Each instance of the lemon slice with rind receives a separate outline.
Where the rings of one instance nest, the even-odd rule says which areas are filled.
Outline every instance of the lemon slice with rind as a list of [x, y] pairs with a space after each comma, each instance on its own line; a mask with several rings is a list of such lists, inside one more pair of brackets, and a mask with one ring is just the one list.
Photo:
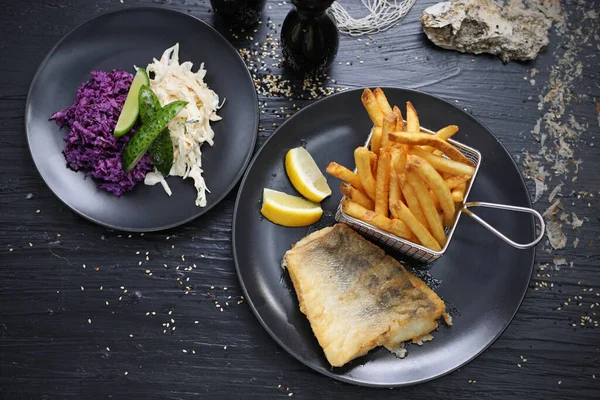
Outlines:
[[317, 203], [321, 201], [332, 193], [325, 177], [308, 151], [302, 147], [297, 147], [288, 151], [285, 161], [286, 171], [289, 178], [295, 189], [306, 198]]
[[290, 195], [285, 193], [265, 188], [263, 192], [263, 202], [261, 210], [262, 215], [270, 221], [276, 224], [288, 227], [298, 227], [310, 225], [319, 220], [322, 215], [323, 211], [318, 204], [297, 196]]

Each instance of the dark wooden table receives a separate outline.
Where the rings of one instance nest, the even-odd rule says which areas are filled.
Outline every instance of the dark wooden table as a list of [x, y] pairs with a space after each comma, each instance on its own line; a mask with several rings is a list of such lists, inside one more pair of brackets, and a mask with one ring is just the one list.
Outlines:
[[[533, 195], [536, 179], [549, 187], [534, 205], [539, 211], [547, 210], [552, 189], [563, 183], [555, 199], [560, 199], [565, 217], [562, 228], [568, 239], [565, 249], [552, 250], [547, 241], [538, 247], [536, 266], [527, 295], [514, 321], [490, 349], [460, 370], [427, 384], [391, 391], [355, 387], [318, 375], [283, 351], [264, 331], [245, 302], [234, 269], [231, 248], [231, 223], [236, 190], [203, 218], [167, 232], [128, 235], [106, 229], [78, 217], [53, 196], [36, 171], [26, 144], [23, 117], [28, 87], [37, 66], [56, 41], [77, 25], [103, 12], [137, 5], [160, 4], [192, 14], [216, 26], [239, 49], [257, 47], [270, 33], [276, 37], [290, 5], [269, 0], [259, 31], [234, 34], [216, 22], [207, 0], [134, 1], [130, 0], [64, 1], [54, 0], [19, 2], [1, 0], [0, 5], [0, 152], [2, 163], [0, 178], [0, 397], [5, 398], [287, 398], [445, 398], [584, 399], [600, 398], [600, 280], [599, 233], [600, 157], [596, 139], [600, 134], [600, 75], [599, 2], [566, 0], [563, 23], [553, 30], [550, 46], [535, 62], [504, 64], [496, 57], [461, 54], [434, 47], [422, 33], [418, 17], [431, 0], [418, 1], [400, 26], [368, 38], [342, 37], [338, 57], [323, 87], [338, 88], [384, 85], [416, 88], [458, 103], [489, 127], [522, 167]], [[260, 96], [262, 115], [259, 146], [288, 115], [311, 102], [311, 95], [290, 82], [295, 99]], [[557, 159], [565, 161], [569, 172], [556, 174]], [[533, 175], [527, 167], [527, 154], [536, 156]], [[543, 146], [546, 156], [537, 156], [542, 148], [540, 135], [548, 135]], [[575, 230], [572, 225], [580, 219], [584, 224]]]

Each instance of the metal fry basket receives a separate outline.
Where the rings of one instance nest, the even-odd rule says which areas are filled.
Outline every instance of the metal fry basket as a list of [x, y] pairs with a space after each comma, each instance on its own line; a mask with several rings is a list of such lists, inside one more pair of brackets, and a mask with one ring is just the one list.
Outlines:
[[[344, 213], [341, 200], [335, 216], [336, 221], [346, 224], [362, 234], [371, 238], [383, 245], [390, 247], [399, 252], [411, 257], [420, 262], [430, 263], [436, 260], [445, 253], [449, 246], [455, 230], [462, 213], [466, 214], [500, 238], [515, 248], [522, 249], [531, 248], [540, 242], [545, 232], [545, 223], [541, 214], [534, 209], [509, 205], [474, 201], [467, 201], [470, 191], [478, 173], [481, 162], [481, 153], [476, 150], [452, 139], [447, 140], [472, 162], [475, 167], [474, 173], [467, 186], [464, 197], [464, 201], [458, 206], [458, 213], [453, 225], [445, 228], [447, 240], [441, 251], [436, 251], [384, 231]], [[507, 237], [469, 209], [474, 207], [483, 207], [514, 211], [532, 214], [537, 218], [540, 226], [540, 232], [534, 241], [525, 244], [516, 242]], [[435, 133], [421, 127], [422, 131], [432, 134]], [[372, 131], [366, 142], [367, 147], [370, 142]]]

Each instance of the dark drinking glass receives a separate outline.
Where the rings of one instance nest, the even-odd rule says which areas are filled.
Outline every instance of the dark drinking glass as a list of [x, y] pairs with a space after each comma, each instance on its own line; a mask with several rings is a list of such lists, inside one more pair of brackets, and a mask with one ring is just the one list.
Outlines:
[[297, 72], [306, 73], [322, 73], [328, 70], [334, 60], [337, 53], [339, 42], [339, 32], [333, 20], [325, 13], [334, 0], [291, 0], [295, 7], [290, 11], [283, 24], [281, 32], [281, 39], [282, 53], [287, 65]]
[[256, 24], [260, 19], [266, 0], [211, 0], [211, 5], [217, 14], [230, 23], [242, 27], [247, 27]]

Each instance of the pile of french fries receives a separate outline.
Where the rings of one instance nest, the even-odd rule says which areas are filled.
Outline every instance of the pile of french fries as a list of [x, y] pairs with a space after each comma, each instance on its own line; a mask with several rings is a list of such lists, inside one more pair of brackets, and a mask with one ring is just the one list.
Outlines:
[[475, 171], [473, 164], [447, 140], [459, 130], [455, 125], [446, 126], [434, 134], [421, 131], [418, 113], [409, 101], [406, 105], [406, 121], [397, 106], [391, 107], [383, 91], [379, 87], [373, 91], [367, 88], [360, 98], [374, 125], [369, 147], [358, 147], [354, 153], [356, 173], [334, 162], [330, 163], [327, 169], [328, 173], [344, 181], [340, 189], [345, 198], [342, 202], [342, 210], [348, 215], [389, 233], [439, 252], [446, 245], [445, 227], [453, 226], [457, 213], [457, 204], [463, 201], [467, 185]]

